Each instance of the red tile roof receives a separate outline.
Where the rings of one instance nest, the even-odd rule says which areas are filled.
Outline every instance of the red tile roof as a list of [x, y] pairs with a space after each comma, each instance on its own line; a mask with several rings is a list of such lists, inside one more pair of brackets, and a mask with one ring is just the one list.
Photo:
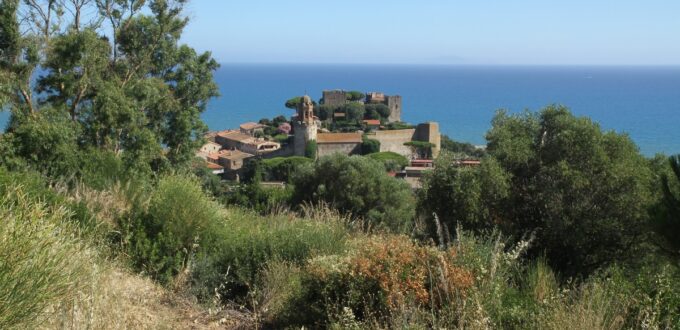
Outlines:
[[372, 125], [379, 126], [381, 124], [380, 120], [374, 119], [372, 120], [363, 120], [364, 123], [368, 125]]

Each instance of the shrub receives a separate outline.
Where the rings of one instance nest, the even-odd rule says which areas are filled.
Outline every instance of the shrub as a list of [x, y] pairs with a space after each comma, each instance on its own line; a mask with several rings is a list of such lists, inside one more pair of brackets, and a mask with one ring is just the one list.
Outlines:
[[452, 302], [449, 297], [465, 297], [466, 291], [474, 285], [473, 273], [457, 265], [457, 250], [440, 251], [432, 247], [420, 245], [404, 236], [376, 236], [353, 241], [347, 254], [340, 255], [322, 256], [312, 259], [304, 270], [300, 282], [301, 292], [296, 301], [291, 301], [289, 307], [293, 312], [286, 314], [294, 318], [286, 321], [297, 325], [324, 326], [335, 317], [343, 313], [350, 313], [359, 321], [364, 321], [370, 318], [381, 319], [408, 305], [426, 308], [435, 308]]
[[344, 249], [347, 232], [344, 226], [344, 220], [332, 212], [327, 212], [320, 216], [313, 217], [309, 215], [301, 219], [282, 214], [263, 217], [255, 213], [238, 209], [230, 209], [226, 221], [214, 230], [213, 240], [210, 244], [211, 248], [199, 251], [192, 279], [194, 293], [202, 300], [210, 299], [217, 290], [222, 300], [235, 300], [243, 302], [260, 279], [259, 275], [266, 264], [276, 260], [301, 265], [309, 258], [318, 255], [338, 253]]
[[92, 264], [92, 256], [88, 249], [76, 236], [77, 229], [69, 222], [70, 215], [65, 207], [48, 206], [32, 199], [22, 186], [4, 186], [0, 199], [0, 218], [3, 222], [0, 226], [0, 302], [0, 328], [31, 328], [42, 320], [40, 314], [46, 307], [64, 300], [82, 287], [87, 286], [87, 268]]
[[150, 194], [148, 201], [137, 201], [135, 207], [130, 224], [122, 224], [120, 228], [129, 228], [130, 233], [129, 253], [136, 268], [145, 271], [162, 283], [169, 283], [171, 279], [187, 266], [191, 255], [198, 248], [206, 248], [205, 244], [212, 230], [221, 220], [221, 210], [218, 205], [205, 195], [199, 183], [194, 180], [180, 176], [169, 176], [162, 179]]
[[380, 150], [380, 141], [364, 137], [362, 142], [361, 149], [363, 155], [367, 155], [379, 152]]
[[308, 141], [305, 147], [305, 157], [312, 159], [316, 159], [317, 157], [317, 149], [318, 149], [316, 140], [312, 140]]
[[409, 165], [409, 160], [405, 157], [401, 155], [394, 152], [378, 152], [367, 155], [371, 159], [381, 162], [385, 167], [387, 171], [398, 171]]
[[357, 156], [350, 157], [338, 154], [320, 158], [314, 165], [304, 167], [294, 175], [293, 180], [294, 187], [293, 204], [298, 205], [305, 202], [316, 203], [326, 203], [344, 213], [366, 220], [368, 225], [398, 231], [408, 230], [411, 226], [414, 214], [414, 200], [412, 192], [407, 183], [388, 176], [382, 164], [367, 157]]

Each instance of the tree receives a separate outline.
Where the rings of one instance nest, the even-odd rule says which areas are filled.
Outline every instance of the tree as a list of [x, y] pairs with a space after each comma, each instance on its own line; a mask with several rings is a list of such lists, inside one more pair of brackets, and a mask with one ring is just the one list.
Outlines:
[[337, 154], [330, 156], [322, 157], [316, 163], [301, 167], [293, 176], [294, 191], [293, 196], [294, 206], [306, 202], [317, 203], [324, 202], [345, 213], [366, 220], [368, 225], [386, 228], [396, 231], [405, 231], [411, 227], [414, 214], [414, 199], [410, 188], [406, 182], [388, 176], [382, 164], [366, 157], [358, 156], [349, 157], [341, 154]]
[[387, 105], [380, 103], [376, 104], [365, 104], [366, 114], [367, 119], [379, 119], [385, 121], [390, 117], [391, 111]]
[[365, 97], [366, 96], [362, 93], [358, 91], [349, 91], [345, 93], [347, 100], [351, 102], [355, 101], [359, 101], [364, 99]]
[[[499, 110], [492, 122], [492, 128], [487, 134], [489, 159], [483, 158], [481, 172], [491, 159], [499, 165], [490, 166], [485, 175], [450, 170], [447, 175], [445, 167], [453, 165], [440, 164], [435, 176], [425, 184], [425, 197], [420, 200], [428, 211], [439, 205], [454, 205], [447, 215], [447, 209], [439, 210], [441, 219], [450, 223], [458, 221], [465, 227], [480, 230], [496, 226], [508, 235], [518, 239], [530, 233], [537, 235], [531, 253], [545, 255], [555, 268], [567, 275], [588, 274], [607, 264], [630, 257], [632, 249], [639, 241], [649, 217], [648, 210], [651, 205], [651, 172], [646, 161], [632, 141], [625, 135], [602, 131], [599, 126], [588, 119], [575, 117], [563, 106], [550, 106], [537, 113], [527, 112], [511, 115]], [[491, 186], [508, 187], [494, 192], [477, 180], [489, 180]]]
[[285, 102], [285, 107], [291, 109], [297, 109], [297, 108], [302, 101], [302, 97], [300, 96], [296, 97], [294, 97], [290, 99]]
[[[156, 170], [164, 166], [188, 167], [207, 129], [199, 116], [206, 108], [208, 100], [218, 94], [211, 74], [219, 66], [209, 53], [198, 54], [190, 47], [178, 44], [188, 20], [182, 15], [184, 0], [174, 1], [159, 0], [149, 1], [113, 0], [26, 1], [27, 17], [24, 21], [28, 25], [24, 36], [18, 33], [17, 0], [0, 3], [0, 42], [4, 45], [0, 58], [0, 79], [11, 81], [2, 91], [2, 106], [11, 109], [13, 116], [6, 140], [16, 144], [29, 143], [25, 138], [12, 138], [18, 132], [38, 137], [39, 132], [28, 134], [27, 129], [40, 127], [35, 121], [52, 121], [62, 116], [36, 116], [41, 111], [59, 112], [65, 114], [73, 124], [75, 135], [69, 134], [74, 154], [85, 149], [94, 148], [120, 155], [131, 166]], [[81, 16], [83, 12], [93, 13], [93, 22], [109, 21], [114, 32], [110, 37], [109, 31], [98, 24], [84, 24]], [[31, 79], [36, 67], [42, 68], [35, 89], [31, 88]], [[38, 154], [32, 163], [46, 163], [47, 159]], [[31, 146], [15, 145], [12, 150], [27, 150]]]
[[680, 259], [680, 242], [677, 237], [680, 237], [680, 155], [676, 155], [668, 158], [667, 164], [670, 164], [670, 171], [664, 171], [661, 176], [661, 184], [663, 195], [661, 205], [661, 212], [657, 214], [654, 220], [653, 227], [661, 240], [658, 245], [670, 255]]
[[442, 134], [441, 139], [441, 149], [448, 151], [452, 153], [457, 154], [465, 158], [481, 158], [485, 156], [486, 152], [484, 149], [480, 149], [469, 143], [459, 142], [452, 139], [446, 135]]
[[350, 102], [340, 108], [340, 111], [345, 112], [347, 121], [351, 121], [358, 122], [363, 120], [365, 113], [364, 104], [357, 102]]

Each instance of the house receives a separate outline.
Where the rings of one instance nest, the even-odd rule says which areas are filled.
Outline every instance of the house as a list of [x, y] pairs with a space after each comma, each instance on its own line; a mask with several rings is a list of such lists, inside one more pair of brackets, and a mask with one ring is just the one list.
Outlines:
[[222, 150], [218, 155], [218, 164], [224, 167], [225, 170], [229, 171], [233, 171], [240, 170], [243, 166], [245, 160], [255, 156], [252, 154], [243, 152], [239, 150]]
[[317, 133], [317, 153], [318, 157], [329, 155], [336, 153], [341, 153], [349, 155], [361, 153], [361, 145], [363, 141], [362, 134], [358, 132], [352, 133]]
[[263, 131], [266, 126], [258, 123], [252, 122], [246, 122], [248, 123], [244, 123], [239, 126], [240, 130], [241, 133], [247, 135], [254, 136], [258, 133], [263, 135]]
[[222, 147], [221, 145], [214, 142], [209, 142], [205, 144], [200, 148], [200, 152], [208, 154], [218, 152]]
[[363, 122], [366, 127], [366, 128], [374, 130], [379, 129], [381, 124], [380, 120], [375, 119], [372, 119], [368, 120], [363, 120]]
[[281, 149], [280, 143], [266, 140], [261, 138], [256, 138], [250, 135], [245, 134], [239, 131], [228, 130], [217, 133], [214, 140], [224, 148], [230, 150], [239, 150], [254, 155], [259, 155]]
[[217, 164], [209, 162], [206, 162], [206, 166], [212, 173], [213, 174], [219, 175], [224, 174], [224, 167], [221, 166]]

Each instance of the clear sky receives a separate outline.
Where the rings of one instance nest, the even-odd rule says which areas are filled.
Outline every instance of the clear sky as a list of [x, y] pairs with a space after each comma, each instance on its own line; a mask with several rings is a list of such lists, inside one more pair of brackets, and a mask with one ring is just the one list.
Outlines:
[[223, 63], [392, 63], [431, 64], [612, 65], [680, 65], [680, 0], [396, 0], [346, 0], [342, 1], [314, 0], [191, 0], [186, 12], [192, 20], [184, 35], [185, 42], [200, 50], [211, 50], [216, 58]]

